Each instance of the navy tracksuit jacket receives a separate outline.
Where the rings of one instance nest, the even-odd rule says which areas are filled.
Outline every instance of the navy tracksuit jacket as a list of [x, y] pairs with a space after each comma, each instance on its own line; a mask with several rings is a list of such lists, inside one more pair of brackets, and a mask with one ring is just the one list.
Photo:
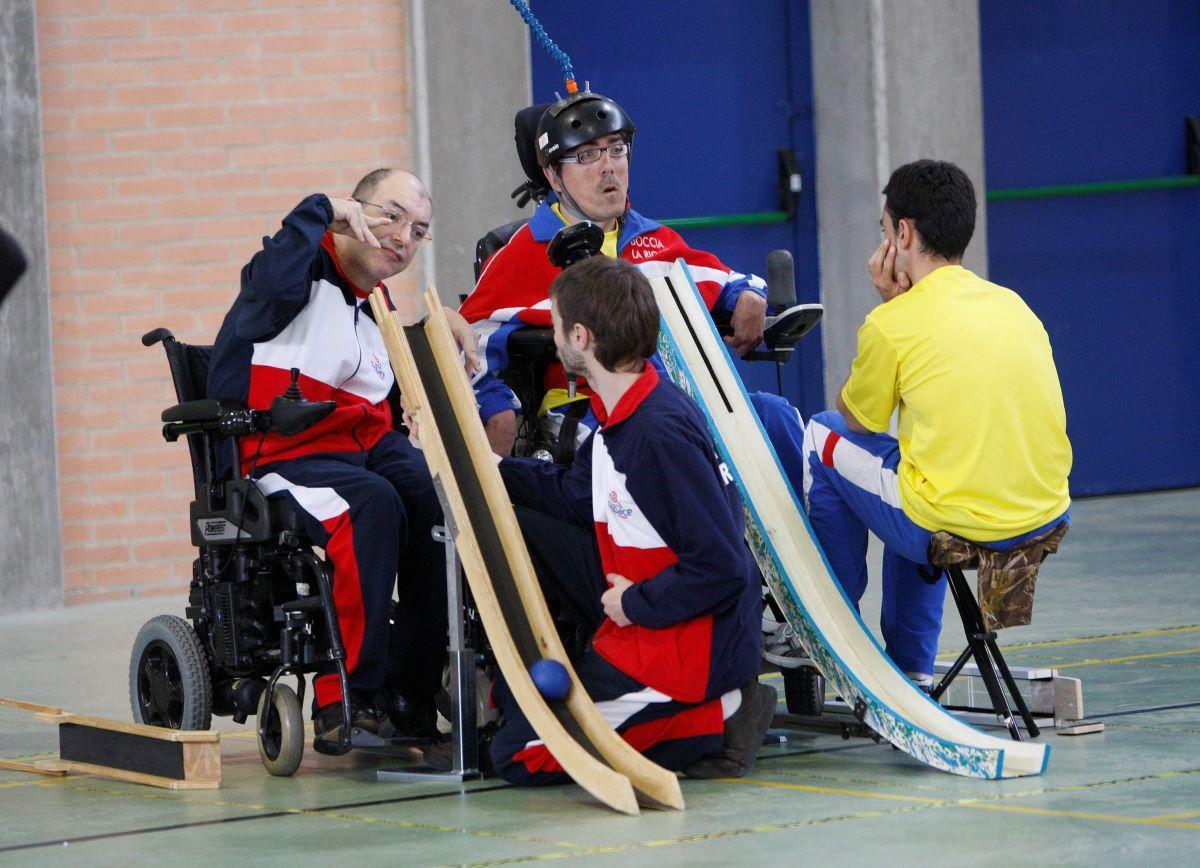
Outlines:
[[[252, 476], [269, 496], [291, 498], [315, 543], [324, 548], [333, 567], [333, 592], [353, 690], [368, 697], [388, 681], [400, 692], [417, 699], [431, 698], [438, 688], [445, 645], [444, 554], [430, 532], [442, 516], [423, 455], [395, 430], [388, 398], [396, 384], [380, 331], [373, 318], [366, 290], [355, 286], [342, 273], [328, 227], [334, 216], [328, 197], [317, 193], [303, 200], [242, 270], [241, 289], [216, 338], [208, 382], [209, 397], [241, 400], [251, 408], [264, 409], [288, 386], [291, 368], [300, 368], [299, 386], [310, 401], [334, 400], [337, 409], [319, 424], [290, 438], [275, 433], [241, 439], [241, 472]], [[317, 707], [342, 699], [337, 678], [326, 673], [315, 679], [314, 697]], [[400, 600], [393, 614], [391, 597], [399, 572]]]
[[[606, 718], [630, 743], [667, 768], [679, 769], [721, 748], [724, 716], [721, 697], [758, 677], [761, 600], [757, 571], [743, 539], [743, 508], [735, 484], [717, 455], [700, 409], [679, 389], [648, 366], [609, 414], [596, 395], [591, 404], [601, 424], [569, 469], [536, 460], [504, 459], [500, 468], [513, 501], [594, 528], [605, 573], [619, 573], [634, 583], [622, 596], [622, 608], [632, 624], [623, 628], [605, 617], [576, 671]], [[561, 768], [537, 738], [505, 690], [498, 696], [508, 722], [493, 743], [492, 757], [501, 776], [516, 783], [539, 784], [562, 781]]]

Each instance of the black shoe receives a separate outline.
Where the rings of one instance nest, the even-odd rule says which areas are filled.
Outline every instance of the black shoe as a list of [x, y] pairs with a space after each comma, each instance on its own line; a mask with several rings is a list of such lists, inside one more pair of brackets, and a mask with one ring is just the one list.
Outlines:
[[775, 688], [755, 681], [741, 688], [741, 706], [725, 723], [722, 753], [701, 758], [684, 769], [684, 774], [691, 778], [705, 779], [743, 776], [752, 766], [769, 728], [777, 706], [778, 694]]
[[[423, 760], [430, 768], [440, 772], [451, 772], [454, 764], [454, 746], [451, 735], [447, 735], [441, 739], [430, 744], [423, 751]], [[491, 778], [496, 776], [490, 753], [490, 749], [496, 730], [492, 724], [478, 731], [478, 769], [484, 778]]]
[[438, 738], [436, 706], [433, 699], [417, 700], [407, 697], [391, 688], [385, 687], [376, 695], [376, 702], [387, 717], [393, 730], [391, 737], [429, 740]]
[[[349, 746], [341, 743], [342, 729], [344, 722], [342, 701], [327, 704], [313, 715], [314, 731], [313, 750], [326, 755], [343, 755], [349, 750]], [[371, 705], [352, 698], [351, 703], [351, 727], [378, 734], [380, 724], [378, 709]]]

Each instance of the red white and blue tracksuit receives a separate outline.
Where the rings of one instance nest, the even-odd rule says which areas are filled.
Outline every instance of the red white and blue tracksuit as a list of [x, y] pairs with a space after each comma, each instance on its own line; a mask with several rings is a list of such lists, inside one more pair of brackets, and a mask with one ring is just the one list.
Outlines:
[[[743, 508], [734, 482], [718, 456], [700, 410], [684, 393], [649, 366], [608, 414], [597, 396], [590, 399], [600, 424], [569, 469], [532, 459], [504, 459], [499, 466], [513, 501], [595, 528], [604, 572], [621, 574], [634, 583], [622, 596], [622, 608], [632, 624], [623, 628], [605, 617], [576, 669], [583, 684], [607, 720], [629, 743], [666, 768], [678, 770], [721, 749], [726, 707], [732, 711], [737, 689], [758, 677], [761, 604], [758, 575], [743, 539]], [[492, 744], [493, 762], [502, 778], [520, 784], [557, 783], [567, 778], [504, 688], [496, 694], [507, 721]]]
[[[500, 412], [521, 409], [518, 399], [497, 374], [509, 367], [508, 338], [516, 330], [530, 326], [550, 327], [549, 287], [561, 270], [551, 263], [546, 252], [550, 241], [565, 224], [546, 201], [540, 205], [528, 223], [485, 263], [476, 286], [459, 310], [478, 334], [480, 356], [486, 361], [486, 370], [475, 377], [474, 384], [481, 417], [485, 421]], [[766, 286], [760, 277], [734, 272], [711, 253], [691, 248], [677, 232], [628, 208], [624, 216], [617, 243], [618, 256], [633, 263], [650, 279], [667, 275], [680, 257], [685, 260], [709, 310], [732, 311], [744, 291], [766, 296]], [[803, 423], [796, 409], [781, 397], [757, 391], [750, 396], [772, 443], [798, 490], [803, 464]], [[566, 383], [560, 364], [554, 363], [547, 372], [545, 388], [565, 387]], [[586, 418], [580, 422], [580, 441], [595, 424], [595, 419]], [[664, 373], [656, 354], [651, 361]]]
[[[316, 426], [289, 438], [275, 433], [241, 439], [241, 473], [254, 477], [266, 495], [291, 499], [314, 543], [324, 548], [333, 568], [333, 593], [353, 691], [367, 698], [388, 681], [399, 692], [417, 699], [432, 698], [438, 687], [445, 644], [444, 553], [430, 533], [442, 514], [423, 455], [395, 430], [389, 397], [397, 384], [365, 291], [353, 285], [342, 272], [328, 227], [334, 216], [327, 196], [316, 194], [302, 201], [243, 269], [240, 292], [223, 323], [215, 343], [208, 380], [208, 396], [245, 402], [250, 408], [265, 409], [289, 385], [291, 368], [299, 368], [299, 385], [308, 400], [336, 402], [336, 410]], [[342, 699], [339, 679], [327, 672], [315, 678], [314, 697], [317, 707]], [[401, 602], [392, 613], [392, 593], [399, 572]]]

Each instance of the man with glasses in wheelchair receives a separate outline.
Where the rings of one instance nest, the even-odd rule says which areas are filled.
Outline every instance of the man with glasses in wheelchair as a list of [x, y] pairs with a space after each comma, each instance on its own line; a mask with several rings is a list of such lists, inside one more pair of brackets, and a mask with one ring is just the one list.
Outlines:
[[[334, 409], [324, 420], [294, 436], [269, 433], [241, 438], [240, 470], [271, 498], [289, 498], [312, 542], [324, 549], [333, 569], [333, 600], [345, 651], [351, 696], [345, 697], [332, 667], [314, 678], [314, 749], [326, 753], [343, 753], [343, 702], [350, 702], [352, 725], [372, 733], [380, 729], [380, 703], [400, 736], [431, 737], [436, 734], [434, 697], [440, 685], [446, 642], [445, 555], [430, 531], [443, 517], [424, 457], [394, 427], [397, 388], [383, 340], [367, 299], [371, 289], [408, 268], [429, 233], [432, 201], [421, 180], [404, 170], [378, 169], [364, 177], [347, 200], [315, 193], [302, 201], [243, 269], [240, 291], [216, 338], [208, 380], [208, 396], [239, 401], [252, 409], [264, 409], [294, 381], [309, 400], [334, 402]], [[462, 318], [450, 310], [452, 325], [470, 367], [477, 366], [474, 334]], [[391, 605], [399, 577], [399, 604]]]
[[[482, 266], [476, 286], [459, 311], [476, 328], [487, 370], [475, 380], [476, 394], [489, 439], [497, 454], [509, 455], [516, 441], [519, 400], [497, 374], [510, 368], [510, 338], [521, 328], [550, 325], [549, 286], [561, 270], [547, 257], [551, 241], [563, 227], [588, 221], [604, 230], [603, 255], [632, 262], [649, 278], [666, 275], [678, 257], [686, 260], [709, 309], [729, 315], [732, 334], [726, 338], [732, 350], [744, 356], [762, 341], [767, 310], [766, 285], [760, 278], [735, 272], [710, 253], [691, 248], [677, 232], [643, 216], [629, 206], [630, 163], [635, 127], [627, 112], [613, 100], [586, 89], [548, 106], [536, 105], [522, 110], [516, 118], [518, 153], [529, 179], [529, 195], [545, 197], [528, 223], [521, 226]], [[751, 397], [785, 467], [797, 469], [797, 485], [802, 466], [802, 423], [796, 410], [780, 397], [759, 392]], [[548, 389], [563, 389], [568, 384], [559, 364], [552, 364], [544, 382]], [[576, 442], [582, 442], [596, 423], [590, 416], [577, 428]], [[544, 186], [535, 190], [538, 174], [544, 177]], [[536, 122], [536, 135], [525, 137]], [[529, 165], [535, 152], [537, 165]]]

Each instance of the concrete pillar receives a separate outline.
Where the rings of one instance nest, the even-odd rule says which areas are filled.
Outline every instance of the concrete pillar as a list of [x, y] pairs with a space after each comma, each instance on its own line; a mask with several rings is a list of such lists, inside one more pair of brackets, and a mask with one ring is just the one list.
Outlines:
[[879, 299], [868, 278], [865, 262], [880, 240], [881, 192], [893, 168], [919, 158], [946, 159], [962, 167], [974, 182], [979, 203], [975, 233], [963, 265], [985, 277], [987, 258], [983, 133], [978, 4], [973, 0], [814, 0], [810, 3], [817, 154], [817, 202], [822, 302], [826, 311], [823, 323], [826, 399], [830, 406], [855, 357], [857, 328]]
[[6, 0], [0, 4], [0, 162], [0, 223], [19, 241], [30, 264], [27, 271], [0, 308], [0, 527], [4, 536], [0, 546], [0, 613], [56, 605], [62, 602], [62, 567], [53, 396], [50, 302], [46, 233], [34, 0]]
[[471, 0], [409, 0], [411, 42], [414, 143], [418, 170], [429, 184], [434, 199], [433, 244], [424, 256], [425, 282], [435, 282], [445, 303], [457, 305], [459, 294], [468, 292], [474, 284], [472, 267], [477, 239], [491, 229], [522, 216], [509, 194], [523, 179], [513, 143], [513, 116], [518, 109], [530, 103], [531, 80], [527, 26], [508, 3]]

